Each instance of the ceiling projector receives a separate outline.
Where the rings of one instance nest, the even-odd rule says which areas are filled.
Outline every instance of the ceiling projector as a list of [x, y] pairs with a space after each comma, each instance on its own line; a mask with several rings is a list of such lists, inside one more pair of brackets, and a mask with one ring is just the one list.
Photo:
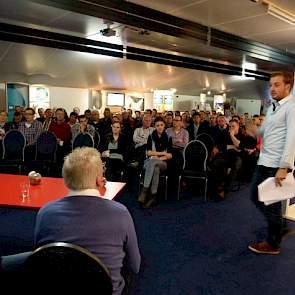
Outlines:
[[107, 28], [100, 30], [100, 32], [102, 36], [111, 37], [116, 35], [116, 31], [110, 28]]

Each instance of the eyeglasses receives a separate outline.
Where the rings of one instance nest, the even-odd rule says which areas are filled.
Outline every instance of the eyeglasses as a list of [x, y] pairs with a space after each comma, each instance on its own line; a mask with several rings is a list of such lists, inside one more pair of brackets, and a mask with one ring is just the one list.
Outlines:
[[174, 121], [177, 121], [175, 122], [180, 121], [181, 121], [181, 119], [174, 119]]

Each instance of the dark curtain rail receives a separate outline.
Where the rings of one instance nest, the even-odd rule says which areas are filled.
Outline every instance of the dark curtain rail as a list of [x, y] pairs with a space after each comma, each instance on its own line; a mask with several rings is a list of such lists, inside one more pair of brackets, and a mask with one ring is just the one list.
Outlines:
[[[124, 49], [122, 45], [112, 44], [69, 35], [51, 32], [3, 23], [0, 23], [0, 39], [5, 41], [28, 44], [67, 50], [97, 54], [121, 58], [124, 58], [124, 56], [128, 59], [140, 61], [151, 62], [160, 64], [192, 69], [207, 71], [230, 75], [242, 75], [243, 71], [241, 67], [214, 62], [212, 62], [200, 59], [176, 55], [155, 51], [128, 46]], [[245, 76], [252, 77], [262, 80], [269, 80], [269, 74], [261, 71], [257, 71], [245, 70]]]

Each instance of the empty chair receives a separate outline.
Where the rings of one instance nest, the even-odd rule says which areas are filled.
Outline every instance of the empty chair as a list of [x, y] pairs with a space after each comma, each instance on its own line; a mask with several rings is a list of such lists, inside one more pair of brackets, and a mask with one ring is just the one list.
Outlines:
[[6, 133], [6, 134], [3, 140], [2, 139], [3, 150], [3, 154], [2, 159], [0, 163], [0, 172], [5, 173], [21, 173], [21, 168], [24, 161], [24, 152], [26, 144], [26, 140], [24, 135], [21, 131], [17, 130], [11, 130]]
[[92, 136], [87, 132], [83, 133], [79, 133], [73, 140], [72, 149], [74, 149], [78, 147], [83, 147], [85, 146], [90, 147], [94, 147], [94, 140]]
[[53, 172], [56, 161], [57, 143], [57, 139], [55, 135], [50, 132], [46, 131], [41, 133], [37, 139], [36, 145], [36, 149], [35, 160], [29, 161], [26, 163], [25, 170], [26, 174], [31, 171], [36, 171], [40, 173], [45, 176], [53, 176]]
[[36, 146], [36, 153], [35, 160], [41, 160], [46, 161], [55, 162], [56, 158], [57, 144], [57, 140], [56, 136], [52, 133], [47, 131], [41, 133], [37, 139]]
[[29, 255], [24, 264], [24, 275], [39, 283], [48, 290], [59, 290], [60, 288], [68, 293], [72, 291], [82, 290], [86, 294], [91, 291], [91, 294], [110, 295], [112, 294], [112, 282], [109, 272], [99, 258], [86, 249], [69, 243], [59, 242], [44, 245], [38, 248]]
[[178, 189], [178, 200], [180, 197], [180, 193], [181, 181], [186, 178], [189, 179], [200, 179], [204, 181], [204, 198], [206, 202], [207, 196], [207, 184], [208, 180], [207, 171], [207, 166], [206, 162], [207, 162], [208, 153], [205, 144], [198, 140], [191, 140], [185, 147], [183, 151], [184, 162], [183, 166], [183, 170], [179, 176]]

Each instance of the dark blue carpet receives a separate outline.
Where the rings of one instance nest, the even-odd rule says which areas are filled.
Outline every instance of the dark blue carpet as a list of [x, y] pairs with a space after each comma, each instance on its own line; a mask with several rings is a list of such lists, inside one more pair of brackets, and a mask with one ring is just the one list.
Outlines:
[[[177, 201], [162, 202], [155, 208], [142, 210], [135, 199], [135, 194], [130, 190], [125, 192], [118, 200], [128, 207], [134, 219], [137, 232], [142, 259], [141, 270], [131, 291], [132, 295], [146, 295], [169, 294], [173, 295], [206, 294], [277, 294], [281, 295], [290, 294], [295, 294], [295, 284], [293, 280], [295, 267], [295, 236], [290, 237], [282, 243], [281, 254], [277, 256], [257, 255], [247, 250], [248, 244], [264, 237], [266, 225], [261, 215], [249, 200], [248, 188], [244, 187], [238, 192], [231, 195], [224, 201], [216, 203], [212, 202], [203, 203], [200, 198], [194, 198]], [[31, 249], [35, 212], [10, 209], [0, 209], [0, 254], [9, 254]], [[295, 226], [290, 222], [291, 227]]]

